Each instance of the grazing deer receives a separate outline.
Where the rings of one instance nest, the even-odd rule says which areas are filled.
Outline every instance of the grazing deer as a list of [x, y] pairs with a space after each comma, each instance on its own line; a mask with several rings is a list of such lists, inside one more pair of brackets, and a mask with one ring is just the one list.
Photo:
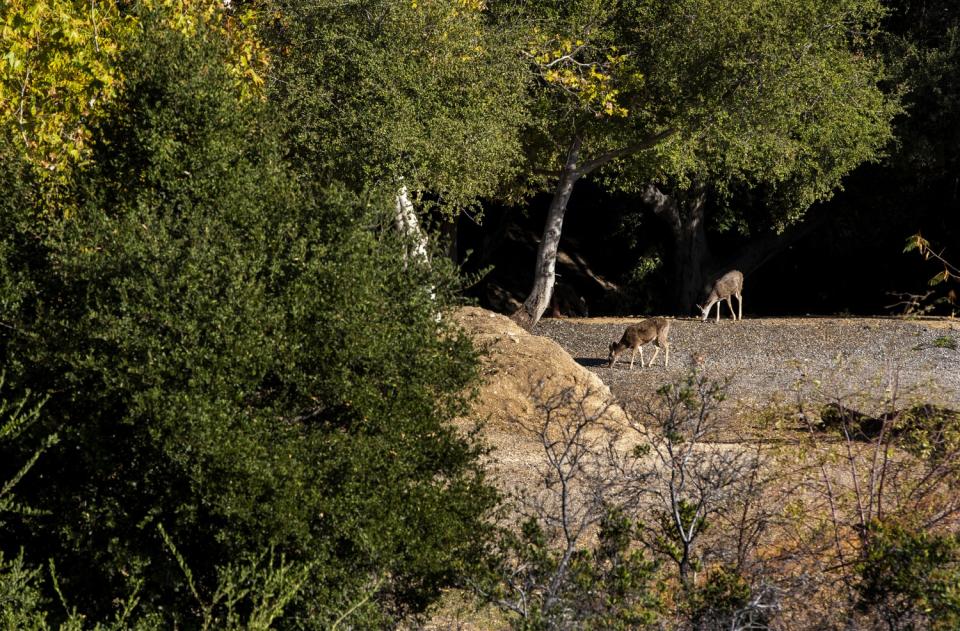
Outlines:
[[669, 346], [668, 337], [671, 322], [661, 317], [655, 317], [643, 321], [637, 324], [628, 326], [619, 342], [613, 341], [610, 345], [608, 366], [612, 368], [616, 362], [618, 355], [630, 347], [634, 350], [631, 356], [630, 370], [632, 370], [635, 357], [639, 349], [642, 369], [644, 366], [642, 345], [653, 341], [657, 347], [654, 355], [646, 366], [652, 366], [662, 347], [665, 352], [664, 368], [668, 366], [669, 360]]
[[[714, 284], [706, 300], [706, 306], [696, 305], [702, 311], [702, 321], [706, 320], [713, 305], [717, 303], [717, 312], [716, 319], [719, 323], [720, 315], [720, 301], [725, 300], [734, 319], [742, 319], [742, 302], [743, 274], [737, 270], [731, 270], [719, 278]], [[731, 296], [737, 296], [739, 315], [733, 311]]]

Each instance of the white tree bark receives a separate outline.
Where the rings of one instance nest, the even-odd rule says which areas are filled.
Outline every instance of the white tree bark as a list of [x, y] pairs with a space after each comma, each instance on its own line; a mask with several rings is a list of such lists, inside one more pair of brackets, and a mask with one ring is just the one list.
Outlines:
[[538, 248], [534, 285], [524, 304], [513, 317], [522, 326], [530, 330], [539, 321], [549, 304], [555, 284], [555, 268], [565, 211], [576, 180], [580, 177], [577, 167], [582, 140], [578, 135], [572, 142], [555, 192], [550, 205], [543, 235]]
[[[428, 238], [421, 229], [406, 185], [402, 185], [396, 196], [395, 226], [402, 236], [406, 237], [411, 245], [410, 250], [404, 253], [404, 269], [412, 259], [414, 264], [421, 264], [429, 267], [428, 244]], [[431, 285], [427, 288], [431, 302], [436, 302], [436, 294], [435, 287]], [[438, 323], [441, 319], [441, 315], [438, 310], [435, 317]]]
[[395, 224], [400, 234], [408, 238], [412, 244], [412, 249], [406, 254], [405, 258], [428, 264], [428, 241], [426, 235], [422, 232], [411, 201], [407, 187], [403, 184], [396, 196], [396, 203]]
[[669, 129], [653, 135], [639, 142], [617, 149], [605, 152], [593, 159], [580, 164], [579, 160], [583, 138], [576, 133], [572, 139], [549, 210], [544, 232], [538, 249], [534, 283], [530, 293], [524, 304], [512, 317], [519, 324], [529, 330], [533, 328], [542, 316], [550, 302], [555, 282], [555, 268], [564, 215], [574, 186], [577, 180], [616, 159], [654, 147], [674, 134], [675, 130]]

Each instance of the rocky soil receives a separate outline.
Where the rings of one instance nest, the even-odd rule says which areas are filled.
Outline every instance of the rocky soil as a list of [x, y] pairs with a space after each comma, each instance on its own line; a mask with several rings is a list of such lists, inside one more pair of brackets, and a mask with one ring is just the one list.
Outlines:
[[[817, 379], [823, 390], [839, 397], [865, 392], [881, 395], [892, 386], [905, 401], [916, 398], [956, 408], [960, 406], [960, 320], [905, 320], [886, 318], [775, 318], [732, 320], [671, 319], [669, 368], [663, 367], [663, 352], [653, 367], [639, 368], [639, 356], [633, 370], [629, 370], [629, 352], [622, 355], [614, 369], [606, 367], [610, 341], [618, 339], [627, 325], [641, 319], [603, 319], [544, 319], [533, 332], [554, 340], [582, 365], [601, 378], [627, 408], [632, 400], [653, 395], [662, 384], [679, 379], [698, 361], [705, 373], [731, 379], [730, 407], [750, 407], [779, 399], [789, 399], [800, 377], [810, 384]], [[652, 344], [645, 349], [647, 360], [654, 354]]]
[[[799, 383], [810, 410], [826, 400], [837, 400], [868, 413], [893, 391], [899, 396], [893, 407], [900, 409], [917, 400], [960, 409], [960, 320], [904, 320], [881, 318], [792, 318], [707, 321], [671, 318], [669, 367], [664, 367], [662, 351], [653, 367], [629, 369], [629, 352], [612, 369], [607, 366], [608, 345], [622, 334], [627, 325], [640, 319], [544, 319], [530, 335], [506, 317], [476, 308], [464, 308], [450, 315], [485, 352], [482, 369], [484, 380], [471, 416], [457, 422], [467, 432], [482, 420], [481, 438], [494, 449], [488, 457], [492, 481], [505, 492], [536, 491], [538, 469], [545, 460], [543, 444], [530, 428], [543, 419], [537, 392], [551, 394], [571, 387], [588, 412], [604, 411], [607, 423], [626, 427], [629, 417], [664, 384], [682, 380], [695, 365], [709, 377], [730, 380], [723, 421], [727, 424], [714, 448], [742, 450], [762, 419], [761, 413], [779, 402], [789, 404]], [[491, 607], [474, 610], [465, 595], [455, 590], [446, 595], [426, 629], [505, 629], [504, 617]], [[778, 441], [805, 426], [788, 424], [763, 429], [763, 438]], [[637, 432], [624, 432], [624, 441], [640, 441]], [[828, 450], [837, 439], [824, 434], [823, 447]], [[647, 346], [646, 358], [653, 356], [652, 346]]]
[[[722, 440], [733, 443], [754, 431], [759, 412], [778, 402], [792, 402], [799, 382], [804, 384], [804, 396], [813, 404], [836, 400], [867, 413], [879, 412], [884, 397], [895, 391], [898, 409], [917, 401], [960, 408], [960, 322], [953, 320], [904, 320], [884, 318], [791, 318], [706, 321], [691, 319], [671, 319], [669, 367], [664, 367], [662, 351], [654, 366], [629, 368], [629, 352], [625, 353], [614, 368], [607, 367], [608, 347], [634, 319], [588, 318], [544, 319], [530, 335], [506, 317], [479, 308], [464, 308], [454, 313], [451, 318], [471, 334], [486, 354], [483, 367], [484, 381], [471, 417], [458, 422], [467, 431], [478, 421], [484, 422], [482, 437], [493, 449], [490, 462], [496, 482], [506, 491], [522, 488], [530, 480], [532, 464], [543, 458], [542, 445], [529, 429], [542, 414], [537, 399], [573, 385], [579, 394], [590, 390], [586, 406], [592, 410], [609, 407], [606, 417], [613, 424], [626, 425], [626, 414], [653, 396], [662, 385], [682, 380], [695, 363], [711, 378], [731, 380], [724, 407], [730, 424]], [[646, 359], [653, 355], [653, 345], [646, 346]]]

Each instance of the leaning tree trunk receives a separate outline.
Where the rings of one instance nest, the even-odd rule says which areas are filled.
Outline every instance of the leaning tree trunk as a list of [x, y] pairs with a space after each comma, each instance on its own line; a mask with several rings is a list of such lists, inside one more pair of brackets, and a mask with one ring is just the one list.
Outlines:
[[[406, 186], [402, 184], [395, 198], [395, 213], [394, 217], [395, 225], [399, 233], [408, 240], [408, 248], [404, 255], [404, 270], [411, 261], [414, 265], [423, 265], [429, 267], [428, 244], [428, 238], [421, 228], [418, 220]], [[431, 302], [436, 302], [436, 288], [431, 285], [426, 288]], [[437, 322], [441, 321], [441, 315], [439, 311], [434, 315]]]
[[652, 206], [655, 213], [663, 218], [669, 226], [674, 240], [674, 263], [673, 267], [675, 308], [681, 313], [689, 313], [702, 298], [708, 278], [706, 272], [707, 265], [710, 257], [705, 228], [705, 209], [706, 195], [703, 187], [696, 187], [687, 195], [680, 197], [663, 193], [654, 184], [648, 184], [642, 194], [643, 200]]
[[512, 317], [522, 326], [530, 330], [539, 321], [549, 304], [555, 281], [555, 266], [565, 211], [575, 183], [580, 178], [589, 174], [616, 159], [654, 147], [676, 133], [674, 129], [666, 129], [632, 144], [604, 152], [594, 158], [578, 164], [583, 137], [576, 133], [572, 140], [549, 210], [543, 236], [538, 249], [534, 283], [530, 294], [523, 305]]
[[405, 265], [410, 258], [420, 263], [428, 264], [428, 239], [421, 229], [412, 203], [409, 198], [407, 187], [403, 184], [396, 196], [394, 221], [399, 233], [408, 239], [409, 249], [405, 256]]
[[572, 142], [553, 197], [550, 204], [543, 235], [538, 248], [534, 284], [530, 294], [522, 306], [512, 317], [523, 327], [530, 329], [539, 321], [549, 304], [555, 284], [555, 268], [565, 211], [575, 183], [580, 176], [577, 167], [582, 139], [577, 135]]

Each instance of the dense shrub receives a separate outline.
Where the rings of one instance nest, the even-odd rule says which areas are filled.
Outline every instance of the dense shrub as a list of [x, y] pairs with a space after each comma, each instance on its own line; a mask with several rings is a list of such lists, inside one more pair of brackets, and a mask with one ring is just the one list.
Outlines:
[[613, 630], [653, 628], [663, 610], [656, 584], [658, 565], [633, 545], [634, 524], [619, 511], [612, 508], [603, 518], [598, 530], [596, 542], [565, 548], [550, 540], [545, 524], [552, 516], [530, 517], [522, 523], [518, 532], [503, 528], [496, 541], [499, 557], [484, 581], [477, 585], [481, 597], [513, 615], [509, 619], [511, 628], [525, 631], [579, 629]]
[[860, 580], [857, 590], [859, 596], [858, 609], [872, 615], [878, 624], [892, 630], [921, 629], [956, 629], [960, 623], [960, 540], [956, 534], [934, 534], [919, 528], [877, 521], [870, 524], [866, 534], [866, 545], [857, 567]]
[[[444, 422], [466, 408], [462, 393], [475, 376], [475, 356], [467, 339], [435, 320], [447, 283], [433, 270], [403, 264], [403, 245], [380, 227], [386, 202], [374, 192], [362, 197], [295, 179], [282, 160], [268, 105], [242, 98], [225, 63], [226, 45], [200, 30], [187, 38], [145, 18], [141, 43], [124, 59], [125, 93], [95, 132], [93, 158], [66, 188], [39, 196], [12, 144], [3, 145], [0, 169], [5, 195], [0, 195], [0, 356], [14, 392], [30, 389], [50, 395], [44, 417], [22, 441], [3, 448], [0, 462], [20, 462], [38, 438], [57, 431], [61, 440], [20, 484], [19, 495], [43, 514], [19, 516], [5, 523], [0, 545], [10, 559], [24, 546], [26, 563], [37, 566], [54, 557], [63, 593], [94, 619], [105, 619], [139, 582], [139, 611], [188, 627], [200, 623], [197, 601], [214, 595], [222, 569], [275, 549], [289, 567], [310, 573], [287, 612], [289, 624], [320, 629], [350, 610], [350, 624], [375, 626], [427, 606], [476, 555], [482, 516], [495, 500], [476, 463], [477, 447], [459, 438]], [[188, 582], [170, 543], [192, 573]], [[422, 287], [439, 287], [437, 302]]]

